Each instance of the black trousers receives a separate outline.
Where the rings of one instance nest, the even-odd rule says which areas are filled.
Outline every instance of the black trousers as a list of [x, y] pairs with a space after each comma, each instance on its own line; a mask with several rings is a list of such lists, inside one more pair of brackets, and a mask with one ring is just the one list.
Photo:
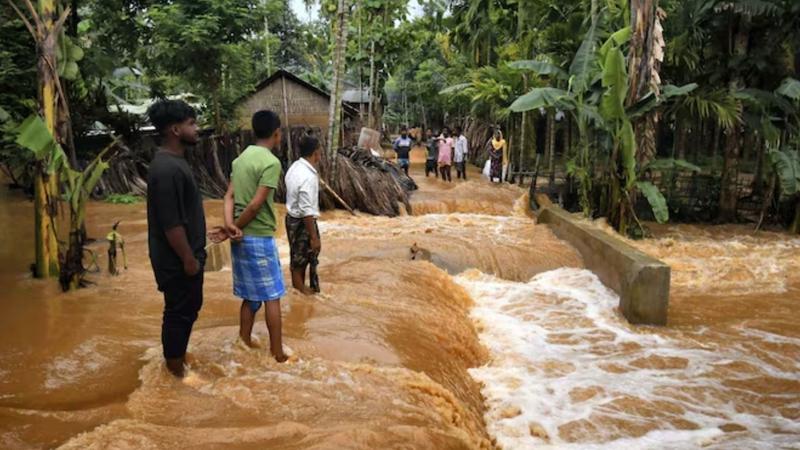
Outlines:
[[438, 179], [439, 173], [437, 168], [437, 164], [436, 160], [426, 160], [425, 173], [426, 178], [431, 172], [435, 174], [435, 175]]
[[457, 173], [457, 179], [462, 179], [466, 180], [466, 162], [456, 162], [455, 165]]
[[451, 166], [449, 165], [445, 165], [440, 168], [441, 176], [442, 180], [444, 181], [448, 181], [448, 182], [452, 181], [451, 176]]
[[164, 289], [164, 298], [165, 304], [162, 325], [162, 344], [164, 357], [168, 359], [179, 358], [185, 355], [193, 325], [197, 318], [203, 302], [203, 288], [204, 274], [202, 268], [200, 273], [192, 277], [180, 276], [168, 282]]

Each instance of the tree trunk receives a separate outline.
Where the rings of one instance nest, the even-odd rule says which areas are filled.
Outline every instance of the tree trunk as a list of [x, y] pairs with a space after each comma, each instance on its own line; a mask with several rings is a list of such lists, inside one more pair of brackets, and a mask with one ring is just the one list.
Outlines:
[[757, 143], [756, 164], [755, 173], [752, 186], [752, 193], [755, 195], [760, 195], [763, 191], [763, 171], [764, 161], [766, 146], [766, 142], [762, 139], [757, 139]]
[[[58, 174], [48, 174], [44, 164], [39, 163], [35, 165], [34, 184], [35, 238], [35, 276], [40, 279], [59, 275], [59, 250], [56, 232], [57, 218]], [[40, 45], [40, 52], [37, 68], [38, 73], [40, 110], [48, 129], [58, 142], [56, 82], [49, 67], [56, 67], [56, 43], [57, 36], [53, 31], [56, 14], [56, 0], [39, 0], [39, 12], [47, 35]]]
[[[725, 150], [719, 202], [720, 206], [718, 220], [724, 222], [730, 222], [736, 220], [736, 211], [738, 200], [738, 173], [739, 157], [741, 149], [741, 124], [735, 123], [725, 134]], [[749, 32], [749, 16], [745, 14], [739, 16], [738, 25], [734, 39], [733, 57], [745, 58], [748, 50]], [[732, 93], [739, 90], [743, 84], [738, 74], [730, 81], [729, 88]]]
[[372, 39], [370, 49], [370, 75], [369, 88], [370, 96], [369, 94], [368, 117], [368, 128], [375, 129], [374, 122], [374, 113], [375, 113], [373, 105], [376, 97], [375, 92], [375, 63], [374, 59], [375, 51], [375, 43]]
[[552, 187], [555, 182], [555, 111], [549, 110], [547, 112], [546, 135], [546, 150], [548, 157], [549, 186]]
[[712, 165], [711, 163], [712, 170], [716, 171], [718, 166], [717, 161], [719, 153], [720, 137], [722, 131], [719, 125], [714, 125], [714, 133], [712, 146], [711, 153]]
[[724, 160], [721, 181], [721, 188], [719, 206], [719, 214], [718, 219], [723, 222], [731, 222], [736, 220], [736, 211], [738, 200], [738, 170], [740, 146], [739, 140], [740, 136], [739, 124], [726, 131], [725, 136], [725, 143]]
[[[631, 22], [632, 35], [629, 53], [629, 88], [626, 104], [629, 108], [649, 92], [659, 95], [660, 91], [660, 80], [658, 73], [663, 56], [664, 40], [660, 20], [658, 6], [658, 0], [630, 0]], [[641, 167], [656, 158], [656, 151], [655, 131], [658, 123], [658, 114], [653, 110], [634, 122], [634, 126], [637, 148], [636, 159]]]
[[284, 121], [284, 126], [287, 131], [286, 135], [287, 141], [287, 161], [292, 162], [295, 155], [293, 154], [294, 148], [292, 144], [292, 140], [291, 125], [289, 119], [288, 95], [286, 87], [285, 79], [282, 75], [281, 82], [283, 103]]
[[675, 155], [677, 159], [686, 159], [686, 149], [688, 138], [688, 129], [686, 121], [682, 119], [678, 119], [678, 122], [676, 126], [676, 131], [675, 144], [676, 150]]
[[[347, 38], [347, 14], [348, 0], [338, 0], [338, 5], [335, 25], [334, 30], [335, 41], [334, 64], [334, 72], [329, 111], [328, 130], [329, 157], [331, 158], [332, 167], [335, 172], [336, 166], [336, 150], [339, 145], [339, 129], [340, 127], [342, 83], [344, 76], [345, 53]], [[333, 173], [329, 176], [334, 177]]]

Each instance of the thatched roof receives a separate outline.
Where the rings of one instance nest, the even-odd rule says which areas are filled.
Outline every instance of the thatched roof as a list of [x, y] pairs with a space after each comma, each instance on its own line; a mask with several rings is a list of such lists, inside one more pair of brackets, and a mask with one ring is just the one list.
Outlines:
[[[253, 91], [244, 96], [243, 99], [263, 89], [267, 86], [283, 77], [311, 91], [324, 97], [330, 101], [330, 93], [306, 81], [294, 74], [283, 69], [279, 69], [258, 84]], [[348, 115], [358, 115], [358, 110], [357, 109], [343, 101], [343, 108]]]

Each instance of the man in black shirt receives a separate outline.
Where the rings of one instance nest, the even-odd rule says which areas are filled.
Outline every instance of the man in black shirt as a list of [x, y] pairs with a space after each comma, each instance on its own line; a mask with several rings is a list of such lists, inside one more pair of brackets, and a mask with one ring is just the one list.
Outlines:
[[201, 195], [190, 167], [184, 157], [187, 146], [196, 144], [199, 138], [195, 112], [186, 102], [175, 100], [160, 100], [148, 109], [148, 118], [161, 136], [161, 146], [149, 165], [147, 203], [149, 255], [159, 291], [163, 292], [165, 303], [162, 326], [162, 345], [167, 368], [175, 376], [182, 377], [184, 373], [185, 354], [193, 324], [197, 318], [203, 299], [203, 267], [205, 262], [206, 226]]

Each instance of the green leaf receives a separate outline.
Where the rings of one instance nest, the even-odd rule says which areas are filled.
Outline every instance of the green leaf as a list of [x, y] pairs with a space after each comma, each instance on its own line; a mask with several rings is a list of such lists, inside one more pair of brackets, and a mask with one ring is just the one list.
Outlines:
[[625, 117], [625, 109], [624, 104], [627, 93], [627, 76], [624, 56], [619, 48], [614, 48], [609, 51], [605, 60], [603, 69], [602, 84], [605, 89], [600, 106], [600, 112], [607, 121], [620, 120]]
[[644, 168], [656, 171], [669, 171], [682, 170], [699, 173], [703, 170], [700, 167], [682, 159], [664, 158], [662, 159], [656, 159], [648, 163]]
[[444, 95], [459, 94], [465, 89], [472, 86], [472, 83], [460, 83], [446, 88], [439, 91], [439, 95]]
[[610, 36], [599, 50], [599, 56], [601, 60], [605, 60], [609, 50], [614, 47], [620, 47], [625, 43], [629, 41], [632, 34], [632, 29], [628, 26], [621, 29], [615, 32]]
[[30, 150], [34, 155], [35, 159], [40, 161], [52, 156], [58, 146], [49, 130], [40, 116], [34, 114], [25, 119], [15, 130], [17, 137], [16, 142], [19, 146]]
[[566, 80], [568, 76], [566, 72], [557, 66], [547, 61], [531, 60], [520, 60], [511, 62], [508, 64], [511, 68], [519, 70], [527, 70], [532, 71], [541, 76], [554, 76], [557, 78]]
[[671, 84], [663, 85], [661, 89], [661, 97], [664, 99], [680, 96], [684, 96], [693, 91], [698, 87], [698, 83], [690, 83], [679, 87]]
[[0, 123], [8, 121], [11, 117], [9, 113], [4, 109], [0, 106]]
[[596, 47], [596, 29], [594, 23], [585, 35], [584, 39], [574, 57], [569, 69], [569, 74], [572, 80], [572, 86], [575, 92], [581, 93], [587, 89], [590, 81], [592, 79], [597, 68], [596, 60], [597, 56]]
[[780, 181], [781, 191], [783, 195], [788, 196], [794, 195], [800, 192], [800, 157], [797, 150], [787, 150], [783, 151], [772, 149], [768, 151], [771, 164]]
[[654, 214], [655, 218], [658, 223], [666, 223], [669, 219], [669, 213], [666, 200], [657, 187], [650, 182], [644, 181], [636, 182], [636, 187], [642, 192], [648, 201]]
[[635, 159], [636, 149], [635, 134], [631, 122], [626, 119], [620, 131], [621, 157], [626, 179], [626, 188], [630, 189], [636, 180], [636, 157]]
[[512, 112], [520, 112], [532, 110], [544, 107], [555, 107], [563, 98], [568, 96], [567, 92], [562, 89], [548, 87], [543, 88], [535, 88], [526, 94], [516, 99], [509, 108]]
[[799, 80], [789, 77], [783, 80], [780, 86], [776, 89], [775, 93], [786, 97], [792, 100], [796, 101], [800, 100], [800, 82]]

